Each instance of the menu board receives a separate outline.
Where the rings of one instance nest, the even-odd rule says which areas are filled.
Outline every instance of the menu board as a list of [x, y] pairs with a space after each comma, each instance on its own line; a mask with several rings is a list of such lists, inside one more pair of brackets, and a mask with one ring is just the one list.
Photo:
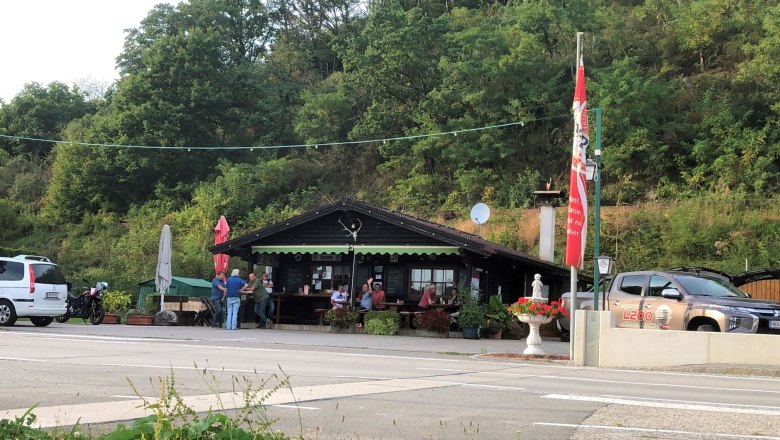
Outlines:
[[384, 288], [387, 298], [393, 297], [394, 298], [404, 298], [404, 267], [398, 266], [386, 266], [384, 274]]
[[285, 276], [281, 288], [283, 290], [287, 293], [294, 293], [298, 291], [298, 289], [303, 287], [304, 283], [304, 275], [303, 266], [298, 266], [292, 265], [285, 268]]

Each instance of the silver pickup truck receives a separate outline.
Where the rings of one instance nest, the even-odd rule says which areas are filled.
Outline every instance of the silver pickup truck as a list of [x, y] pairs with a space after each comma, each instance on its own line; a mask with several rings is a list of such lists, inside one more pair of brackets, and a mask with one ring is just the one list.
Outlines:
[[[612, 280], [604, 302], [599, 295], [599, 307], [616, 313], [617, 327], [670, 330], [683, 330], [743, 333], [763, 333], [780, 334], [780, 303], [770, 301], [753, 299], [722, 278], [707, 274], [673, 271], [645, 271], [620, 273]], [[593, 310], [593, 292], [578, 292], [574, 300], [576, 309]], [[569, 292], [562, 294], [563, 307], [570, 311], [573, 300]], [[561, 319], [559, 324], [565, 338], [569, 331], [569, 319]]]

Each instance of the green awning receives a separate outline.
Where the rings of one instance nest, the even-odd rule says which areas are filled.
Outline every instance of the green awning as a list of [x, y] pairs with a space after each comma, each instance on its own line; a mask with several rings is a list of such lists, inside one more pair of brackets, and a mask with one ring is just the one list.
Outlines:
[[[459, 251], [458, 246], [412, 245], [354, 245], [354, 251], [358, 254], [382, 254], [435, 255], [457, 255]], [[310, 254], [349, 254], [349, 245], [260, 245], [258, 246], [252, 246], [252, 251], [256, 253], [275, 254], [293, 253]]]
[[354, 245], [355, 252], [359, 254], [391, 254], [428, 255], [457, 255], [459, 250], [458, 246], [442, 246], [420, 245]]
[[332, 253], [341, 254], [347, 254], [349, 251], [349, 245], [262, 245], [260, 246], [252, 246], [252, 251], [257, 253], [276, 254], [290, 253], [313, 254], [328, 254]]

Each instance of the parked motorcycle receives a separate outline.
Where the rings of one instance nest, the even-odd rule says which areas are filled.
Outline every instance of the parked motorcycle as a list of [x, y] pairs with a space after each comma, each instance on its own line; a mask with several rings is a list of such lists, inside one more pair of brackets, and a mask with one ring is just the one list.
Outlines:
[[63, 323], [68, 321], [72, 317], [87, 319], [94, 325], [99, 325], [103, 320], [105, 316], [105, 311], [102, 304], [103, 296], [105, 290], [109, 285], [105, 282], [99, 282], [92, 288], [90, 288], [79, 295], [74, 295], [68, 294], [67, 307], [66, 313], [55, 318], [57, 322]]

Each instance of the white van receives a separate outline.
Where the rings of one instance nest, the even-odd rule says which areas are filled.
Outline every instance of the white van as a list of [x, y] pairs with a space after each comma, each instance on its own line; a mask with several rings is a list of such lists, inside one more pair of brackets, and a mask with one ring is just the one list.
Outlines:
[[47, 326], [53, 321], [54, 317], [65, 313], [68, 294], [67, 282], [56, 264], [51, 263], [48, 258], [25, 255], [20, 255], [12, 258], [0, 257], [0, 326], [13, 326], [18, 317], [29, 317], [34, 326]]

